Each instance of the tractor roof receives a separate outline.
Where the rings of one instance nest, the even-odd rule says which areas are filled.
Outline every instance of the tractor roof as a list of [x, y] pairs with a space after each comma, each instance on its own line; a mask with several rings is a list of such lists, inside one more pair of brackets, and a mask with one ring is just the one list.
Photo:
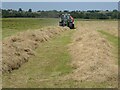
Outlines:
[[64, 14], [61, 14], [66, 16], [69, 15], [70, 17], [70, 14], [66, 14], [68, 13]]

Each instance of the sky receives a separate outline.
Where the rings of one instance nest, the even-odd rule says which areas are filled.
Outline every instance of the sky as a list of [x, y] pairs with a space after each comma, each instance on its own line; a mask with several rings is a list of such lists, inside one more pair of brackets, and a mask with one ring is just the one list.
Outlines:
[[119, 0], [0, 0], [3, 2], [119, 2]]
[[22, 10], [27, 10], [31, 8], [33, 11], [44, 10], [71, 10], [69, 11], [76, 10], [111, 10], [118, 9], [118, 3], [116, 2], [3, 2], [2, 4], [2, 8], [5, 9], [11, 9], [18, 10], [20, 8], [24, 9]]

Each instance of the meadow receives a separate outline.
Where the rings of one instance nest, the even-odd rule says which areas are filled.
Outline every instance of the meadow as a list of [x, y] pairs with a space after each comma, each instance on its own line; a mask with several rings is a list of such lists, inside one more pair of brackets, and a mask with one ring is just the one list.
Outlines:
[[49, 18], [46, 19], [42, 18], [3, 18], [2, 21], [2, 37], [4, 38], [12, 35], [18, 32], [29, 30], [34, 30], [39, 29], [43, 27], [50, 26], [58, 25], [58, 23], [59, 19], [55, 19], [51, 18], [53, 19]]
[[[76, 19], [75, 21], [75, 25], [76, 29], [71, 29], [64, 31], [60, 34], [57, 35], [45, 42], [41, 43], [39, 47], [35, 50], [34, 49], [35, 55], [30, 57], [28, 61], [29, 62], [24, 63], [19, 69], [14, 70], [10, 73], [7, 73], [3, 74], [3, 87], [6, 88], [15, 88], [13, 87], [22, 88], [62, 88], [112, 88], [110, 87], [116, 88], [117, 86], [118, 58], [117, 53], [118, 47], [118, 29], [117, 24], [118, 22], [114, 20], [84, 20]], [[58, 25], [59, 19], [52, 19], [50, 18], [46, 19], [42, 19], [36, 18], [38, 19], [26, 18], [6, 18], [8, 19], [3, 19], [3, 42], [5, 38], [8, 38], [16, 35], [20, 32], [25, 32], [25, 34], [27, 30], [34, 31], [50, 26], [54, 27], [56, 28], [52, 28], [56, 30], [58, 29]], [[19, 37], [17, 42], [15, 42], [15, 45], [19, 45], [19, 49], [24, 47], [20, 47], [21, 42], [19, 42], [23, 40]], [[37, 36], [38, 35], [34, 35], [33, 39], [34, 41]], [[32, 37], [30, 37], [31, 39], [32, 41]], [[6, 55], [9, 55], [9, 51], [8, 54]], [[9, 42], [8, 45], [9, 46]]]

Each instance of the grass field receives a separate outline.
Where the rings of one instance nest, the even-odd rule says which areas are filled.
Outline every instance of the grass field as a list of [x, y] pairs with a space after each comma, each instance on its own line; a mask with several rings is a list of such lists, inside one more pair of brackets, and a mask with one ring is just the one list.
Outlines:
[[[13, 70], [13, 72], [11, 73], [5, 73], [3, 76], [3, 87], [5, 88], [9, 87], [14, 88], [14, 87], [21, 88], [27, 87], [28, 88], [59, 88], [63, 87], [70, 88], [99, 88], [116, 87], [116, 82], [111, 84], [110, 79], [114, 79], [114, 76], [110, 77], [111, 73], [113, 73], [116, 68], [111, 70], [112, 69], [108, 66], [104, 64], [108, 62], [109, 58], [112, 62], [108, 63], [112, 66], [116, 66], [116, 63], [113, 62], [118, 60], [115, 59], [118, 59], [116, 50], [118, 49], [118, 45], [117, 26], [116, 27], [117, 23], [116, 21], [107, 21], [101, 20], [103, 21], [96, 20], [92, 21], [86, 20], [81, 20], [77, 19], [75, 23], [75, 25], [76, 29], [63, 32], [60, 36], [55, 37], [49, 41], [41, 44], [36, 50], [36, 55], [31, 57], [30, 56], [29, 62], [28, 62], [24, 64], [17, 70]], [[16, 34], [16, 33], [28, 30], [34, 30], [49, 26], [58, 26], [58, 19], [40, 19], [16, 18], [9, 18], [7, 19], [3, 19], [3, 38], [5, 38]], [[114, 47], [114, 49], [111, 48], [106, 45], [110, 45], [108, 43]], [[112, 56], [111, 58], [111, 52], [115, 57], [114, 61]], [[77, 62], [73, 65], [78, 65], [76, 66], [72, 66], [73, 62]], [[102, 79], [99, 77], [103, 77], [105, 76], [107, 78]], [[94, 67], [98, 68], [98, 72]], [[108, 42], [104, 41], [105, 38]], [[95, 51], [100, 51], [96, 54], [97, 52]], [[74, 55], [71, 54], [72, 51]], [[79, 73], [79, 70], [83, 70], [81, 71]], [[97, 76], [94, 78], [95, 74]], [[81, 66], [86, 66], [84, 67]], [[115, 78], [116, 80], [116, 75]]]
[[[29, 30], [34, 30], [39, 29], [43, 27], [50, 26], [57, 26], [59, 21], [59, 19], [57, 19], [53, 18], [55, 19], [51, 18], [46, 19], [44, 18], [3, 18], [2, 21], [2, 38], [3, 38], [16, 34], [18, 32]], [[79, 21], [91, 21], [93, 20], [87, 20], [75, 19], [76, 22], [75, 23]], [[95, 20], [93, 21], [98, 21], [99, 20]]]
[[[59, 79], [57, 78], [62, 78], [62, 76], [63, 76], [71, 72], [72, 72], [72, 67], [70, 66], [71, 56], [70, 56], [68, 51], [66, 47], [70, 42], [71, 40], [71, 38], [70, 38], [73, 32], [74, 31], [68, 32], [68, 31], [64, 33], [63, 32], [62, 36], [57, 36], [59, 37], [55, 38], [49, 42], [44, 43], [35, 51], [37, 52], [36, 56], [32, 57], [29, 61], [29, 62], [24, 65], [18, 70], [16, 70], [9, 75], [8, 74], [4, 77], [3, 78], [3, 87], [12, 87], [12, 86], [17, 84], [17, 87], [36, 87], [60, 87], [59, 83]], [[23, 76], [24, 78], [25, 81], [22, 80]], [[43, 82], [39, 80], [41, 80], [46, 80]], [[15, 79], [18, 81], [14, 82], [14, 80]], [[63, 83], [62, 87], [64, 85]], [[20, 73], [22, 74], [19, 74]]]
[[2, 21], [2, 37], [4, 38], [12, 35], [18, 32], [24, 31], [27, 30], [34, 30], [39, 29], [45, 26], [59, 25], [58, 24], [59, 19], [49, 19], [51, 18], [46, 19], [42, 18], [44, 19], [36, 18], [3, 18]]

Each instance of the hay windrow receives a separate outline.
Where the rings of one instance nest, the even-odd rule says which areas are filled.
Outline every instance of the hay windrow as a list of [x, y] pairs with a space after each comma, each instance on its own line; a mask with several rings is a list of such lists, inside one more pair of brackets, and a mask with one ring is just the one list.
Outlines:
[[75, 69], [72, 74], [71, 74], [66, 77], [79, 81], [84, 82], [89, 82], [104, 83], [104, 82], [109, 84], [109, 87], [117, 87], [118, 79], [118, 66], [115, 59], [115, 56], [114, 56], [112, 51], [114, 47], [104, 38], [102, 37], [101, 36], [94, 28], [91, 27], [87, 28], [82, 26], [77, 28], [79, 30], [74, 34], [73, 39], [73, 41], [71, 45], [69, 50], [73, 59], [72, 62], [72, 66], [76, 68]]
[[49, 41], [49, 39], [60, 34], [60, 33], [69, 29], [70, 28], [64, 27], [65, 28], [61, 27], [45, 27], [47, 28], [43, 28], [39, 30], [33, 31], [31, 31], [21, 32], [15, 35], [4, 39], [2, 45], [2, 71], [3, 73], [8, 72], [10, 72], [15, 69], [18, 69], [23, 63], [28, 62], [29, 58], [34, 55], [35, 55], [35, 50], [40, 44], [41, 43], [48, 41]]

